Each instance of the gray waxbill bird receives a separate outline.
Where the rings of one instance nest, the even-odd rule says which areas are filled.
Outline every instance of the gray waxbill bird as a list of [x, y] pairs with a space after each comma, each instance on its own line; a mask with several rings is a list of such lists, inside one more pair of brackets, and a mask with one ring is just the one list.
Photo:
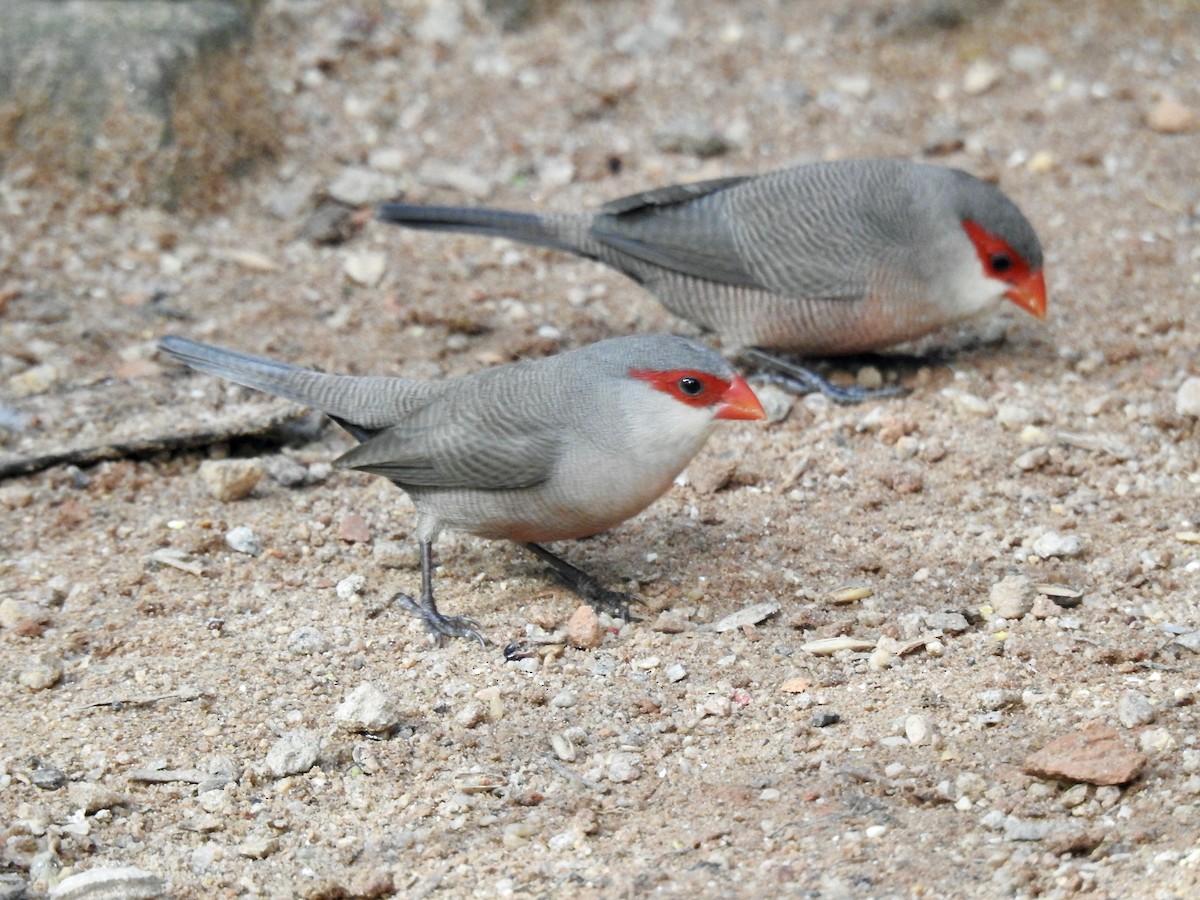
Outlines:
[[919, 338], [945, 326], [991, 311], [1004, 298], [1041, 319], [1047, 313], [1042, 250], [1036, 232], [1015, 204], [998, 188], [960, 170], [887, 158], [861, 158], [814, 163], [766, 173], [671, 186], [615, 200], [590, 213], [544, 215], [489, 209], [381, 204], [376, 216], [383, 221], [419, 229], [473, 232], [571, 252], [609, 265], [646, 287], [673, 313], [716, 333], [738, 347], [821, 356], [868, 352]]
[[671, 335], [617, 337], [544, 359], [522, 361], [438, 381], [325, 374], [176, 337], [162, 337], [159, 348], [189, 367], [323, 411], [361, 443], [335, 460], [336, 466], [383, 475], [408, 493], [417, 508], [422, 577], [420, 601], [400, 592], [395, 599], [423, 619], [434, 637], [459, 636], [483, 640], [470, 617], [445, 616], [437, 610], [432, 589], [432, 543], [444, 528], [521, 542], [557, 572], [570, 587], [594, 605], [609, 605], [625, 613], [630, 596], [604, 589], [595, 580], [541, 547], [539, 543], [589, 536], [611, 528], [640, 512], [668, 489], [720, 421], [765, 419], [764, 410], [750, 387], [719, 354], [692, 341]]

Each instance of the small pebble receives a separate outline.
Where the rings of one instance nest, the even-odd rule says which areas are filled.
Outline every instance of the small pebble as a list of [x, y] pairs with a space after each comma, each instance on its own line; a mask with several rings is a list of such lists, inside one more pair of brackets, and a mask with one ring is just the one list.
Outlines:
[[348, 254], [343, 263], [343, 272], [349, 280], [363, 287], [374, 287], [381, 281], [386, 270], [387, 257], [384, 253], [372, 251], [362, 251]]
[[664, 673], [669, 682], [675, 683], [681, 681], [687, 676], [687, 672], [684, 666], [679, 663], [674, 663], [666, 669]]
[[603, 629], [596, 613], [590, 605], [584, 604], [579, 606], [568, 622], [567, 629], [567, 640], [570, 645], [578, 649], [596, 649], [603, 641]]
[[966, 94], [974, 96], [985, 93], [997, 84], [1001, 78], [1002, 72], [996, 65], [985, 60], [978, 60], [971, 64], [964, 75], [963, 82], [963, 89]]
[[314, 766], [320, 751], [321, 739], [317, 732], [306, 729], [296, 729], [284, 733], [276, 741], [267, 753], [266, 764], [271, 773], [277, 778], [306, 773]]
[[358, 733], [386, 736], [396, 730], [401, 723], [401, 717], [392, 698], [376, 686], [368, 682], [364, 682], [354, 689], [336, 709], [334, 713], [334, 720], [345, 730]]
[[571, 762], [575, 760], [577, 755], [574, 744], [566, 736], [561, 733], [556, 733], [551, 736], [551, 745], [554, 752], [558, 759], [565, 762]]
[[1025, 406], [1010, 402], [1002, 402], [996, 406], [996, 419], [999, 424], [1009, 430], [1017, 431], [1026, 426], [1035, 423], [1037, 418], [1033, 410]]
[[1145, 753], [1165, 753], [1176, 749], [1177, 742], [1173, 735], [1165, 728], [1154, 728], [1143, 731], [1138, 737], [1139, 748]]
[[1048, 820], [1040, 820], [1022, 819], [1015, 816], [1008, 816], [1004, 822], [1004, 839], [1011, 841], [1040, 841], [1047, 837], [1058, 826], [1055, 822]]
[[302, 626], [291, 633], [288, 637], [286, 646], [289, 653], [300, 656], [317, 654], [326, 651], [328, 644], [323, 633], [314, 626]]
[[998, 689], [988, 689], [977, 693], [976, 698], [983, 709], [993, 711], [1022, 705], [1023, 700], [1021, 695], [1018, 691]]
[[454, 719], [457, 724], [466, 728], [472, 728], [484, 722], [487, 717], [486, 706], [478, 701], [468, 701], [454, 714]]
[[985, 399], [963, 391], [948, 389], [942, 392], [949, 396], [958, 411], [968, 415], [983, 418], [988, 418], [994, 415], [995, 410], [992, 404]]
[[369, 525], [363, 517], [357, 514], [351, 513], [340, 520], [338, 527], [337, 536], [339, 540], [349, 543], [367, 543], [371, 541], [371, 530]]
[[30, 776], [32, 783], [40, 789], [50, 791], [59, 790], [66, 782], [66, 775], [61, 769], [51, 766], [45, 766], [34, 769]]
[[774, 385], [767, 384], [765, 385], [755, 385], [754, 390], [770, 423], [780, 423], [789, 417], [796, 400], [795, 395]]
[[883, 375], [877, 367], [868, 365], [861, 367], [856, 374], [855, 382], [858, 387], [870, 390], [875, 390], [883, 387], [884, 383]]
[[118, 900], [152, 900], [166, 895], [166, 882], [160, 877], [147, 871], [132, 867], [106, 867], [102, 866], [74, 874], [62, 880], [49, 891], [50, 900]]
[[1172, 95], [1166, 94], [1148, 112], [1146, 117], [1147, 125], [1154, 131], [1165, 134], [1180, 134], [1191, 130], [1197, 122], [1197, 115], [1193, 110], [1182, 103]]
[[1081, 805], [1088, 800], [1092, 786], [1085, 783], [1079, 783], [1067, 789], [1059, 798], [1059, 802], [1065, 809], [1073, 809]]
[[1021, 454], [1014, 459], [1013, 466], [1022, 471], [1028, 472], [1042, 468], [1049, 464], [1051, 457], [1048, 449], [1044, 447], [1036, 447]]
[[997, 616], [1006, 619], [1014, 620], [1022, 617], [1031, 610], [1036, 596], [1029, 578], [1023, 575], [1009, 575], [993, 585], [989, 592], [989, 601]]
[[13, 400], [28, 397], [47, 392], [62, 379], [63, 374], [55, 365], [48, 363], [33, 366], [11, 377], [8, 383], [8, 394]]
[[90, 782], [72, 782], [68, 787], [67, 791], [69, 803], [73, 809], [81, 809], [88, 814], [118, 806], [128, 805], [129, 801], [125, 796], [101, 784]]
[[21, 600], [11, 597], [5, 597], [0, 603], [0, 628], [15, 629], [23, 622], [30, 621], [45, 623], [49, 621], [49, 615], [48, 611], [36, 603]]
[[848, 650], [860, 652], [873, 650], [875, 646], [875, 641], [855, 638], [847, 636], [824, 638], [807, 642], [801, 645], [802, 650], [815, 656], [831, 656], [844, 650]]
[[1084, 551], [1084, 545], [1081, 538], [1073, 534], [1063, 535], [1053, 531], [1047, 531], [1035, 540], [1032, 546], [1033, 553], [1042, 559], [1055, 558], [1072, 558], [1081, 555]]
[[925, 624], [927, 628], [939, 630], [947, 634], [956, 634], [964, 632], [970, 628], [970, 624], [962, 614], [957, 612], [942, 612], [940, 613], [932, 613], [925, 616]]
[[913, 714], [907, 717], [904, 722], [905, 735], [910, 744], [914, 746], [925, 746], [932, 745], [935, 741], [935, 730], [933, 725], [925, 716]]
[[606, 771], [606, 778], [613, 783], [629, 783], [639, 778], [642, 773], [637, 764], [638, 758], [634, 754], [625, 752], [615, 752], [610, 758]]
[[233, 502], [244, 498], [252, 492], [264, 473], [264, 466], [257, 459], [229, 459], [225, 460], [207, 460], [200, 464], [199, 475], [210, 495], [221, 502]]
[[329, 196], [340, 203], [353, 207], [373, 205], [393, 199], [400, 194], [401, 187], [398, 177], [357, 166], [344, 167], [329, 185], [327, 191]]
[[225, 543], [236, 552], [252, 556], [260, 556], [264, 551], [264, 546], [261, 540], [250, 527], [242, 525], [234, 527], [225, 534]]
[[769, 601], [742, 608], [709, 625], [704, 629], [720, 633], [741, 629], [747, 625], [756, 625], [779, 612], [781, 607], [778, 601]]
[[273, 456], [261, 458], [262, 464], [267, 475], [278, 484], [285, 487], [295, 487], [303, 485], [309, 480], [309, 469], [287, 455], [278, 454]]
[[341, 600], [348, 601], [361, 593], [366, 584], [366, 576], [356, 573], [348, 576], [340, 580], [337, 584], [335, 589], [337, 597]]
[[58, 683], [64, 674], [64, 664], [60, 658], [48, 654], [27, 660], [19, 670], [17, 676], [18, 683], [32, 691], [38, 691], [48, 689]]
[[1145, 696], [1133, 691], [1127, 691], [1118, 700], [1116, 706], [1117, 718], [1125, 728], [1130, 729], [1146, 725], [1154, 720], [1156, 713], [1155, 708]]
[[1183, 381], [1176, 394], [1175, 403], [1176, 414], [1196, 418], [1200, 418], [1200, 377], [1191, 376]]
[[279, 850], [279, 840], [275, 837], [263, 834], [253, 834], [242, 841], [237, 847], [237, 851], [240, 856], [252, 859], [264, 859]]
[[813, 714], [811, 722], [812, 726], [816, 728], [825, 728], [838, 723], [841, 719], [840, 715], [831, 711], [819, 710]]

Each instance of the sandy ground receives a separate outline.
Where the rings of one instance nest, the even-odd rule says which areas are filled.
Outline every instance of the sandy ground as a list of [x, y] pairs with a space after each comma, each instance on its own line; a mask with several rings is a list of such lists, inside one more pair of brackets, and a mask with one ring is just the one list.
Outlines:
[[[557, 549], [611, 584], [633, 586], [648, 604], [642, 622], [609, 625], [597, 650], [564, 648], [560, 631], [578, 604], [518, 547], [453, 535], [438, 544], [441, 608], [475, 615], [494, 644], [437, 647], [388, 597], [417, 585], [410, 502], [386, 481], [328, 471], [346, 436], [311, 424], [191, 450], [40, 471], [0, 482], [0, 881], [36, 896], [69, 872], [132, 865], [161, 878], [175, 897], [509, 896], [1194, 896], [1200, 881], [1200, 750], [1197, 746], [1200, 472], [1196, 417], [1176, 409], [1181, 385], [1200, 373], [1191, 314], [1200, 299], [1200, 150], [1196, 130], [1172, 135], [1152, 114], [1170, 94], [1185, 112], [1200, 109], [1200, 13], [1191, 1], [968, 4], [965, 24], [938, 30], [903, 3], [548, 2], [518, 31], [503, 31], [473, 3], [272, 1], [259, 19], [259, 53], [286, 122], [285, 154], [230, 185], [214, 211], [165, 213], [7, 179], [0, 186], [0, 363], [5, 406], [32, 420], [0, 433], [4, 459], [130, 437], [256, 428], [287, 407], [157, 360], [152, 342], [170, 331], [329, 370], [435, 377], [635, 331], [688, 330], [628, 280], [581, 260], [478, 238], [411, 234], [356, 218], [345, 244], [318, 244], [301, 234], [318, 200], [353, 166], [410, 199], [570, 210], [661, 184], [852, 154], [928, 158], [997, 179], [1037, 226], [1046, 248], [1051, 318], [1008, 313], [950, 353], [836, 362], [827, 372], [851, 380], [867, 365], [914, 388], [905, 398], [850, 409], [807, 397], [780, 423], [725, 426], [673, 490], [638, 518], [602, 537]], [[1026, 774], [1029, 754], [1097, 722], [1141, 769], [1128, 785], [1104, 786]], [[255, 459], [269, 470], [246, 500], [215, 500], [198, 471], [207, 456]], [[707, 160], [667, 149], [689, 118], [733, 147]], [[361, 734], [342, 702], [364, 684], [382, 701], [376, 735]], [[717, 632], [711, 624], [761, 603], [780, 608], [754, 625]], [[257, 556], [231, 550], [226, 533], [246, 526], [266, 549]], [[814, 654], [812, 642], [838, 636], [859, 641], [831, 655]], [[501, 649], [516, 640], [534, 655], [509, 662]]]

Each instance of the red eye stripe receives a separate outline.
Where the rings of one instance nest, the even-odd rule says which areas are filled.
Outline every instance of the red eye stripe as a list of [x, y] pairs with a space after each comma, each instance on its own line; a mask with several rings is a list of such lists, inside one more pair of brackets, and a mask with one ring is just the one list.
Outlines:
[[[1031, 275], [1028, 264], [1006, 241], [990, 232], [975, 222], [963, 219], [962, 225], [975, 248], [985, 272], [988, 276], [1011, 284], [1025, 283]], [[1001, 260], [1007, 260], [1006, 266]]]
[[679, 370], [661, 371], [638, 369], [630, 369], [630, 377], [647, 382], [656, 389], [688, 405], [699, 408], [710, 407], [720, 402], [730, 387], [730, 382], [708, 373], [691, 370]]

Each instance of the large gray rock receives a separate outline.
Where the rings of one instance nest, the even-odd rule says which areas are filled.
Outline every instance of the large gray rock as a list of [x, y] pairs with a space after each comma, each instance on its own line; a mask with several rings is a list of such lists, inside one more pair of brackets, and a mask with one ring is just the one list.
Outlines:
[[65, 172], [133, 201], [174, 205], [213, 195], [214, 181], [274, 147], [278, 131], [264, 83], [247, 58], [252, 28], [251, 11], [258, 1], [171, 0], [6, 0], [0, 4], [0, 170], [30, 167], [35, 179]]

